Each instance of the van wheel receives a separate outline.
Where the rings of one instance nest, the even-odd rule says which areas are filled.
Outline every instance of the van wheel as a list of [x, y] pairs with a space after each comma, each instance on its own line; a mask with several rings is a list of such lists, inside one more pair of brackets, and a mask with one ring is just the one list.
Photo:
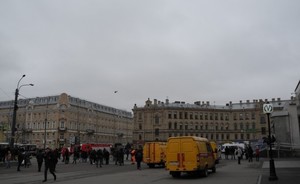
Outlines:
[[216, 173], [216, 166], [212, 167], [212, 172], [215, 173]]
[[181, 174], [180, 172], [170, 172], [170, 174], [171, 174], [173, 178], [179, 178]]
[[209, 176], [208, 175], [208, 170], [206, 166], [205, 168], [202, 172], [202, 176], [205, 177]]

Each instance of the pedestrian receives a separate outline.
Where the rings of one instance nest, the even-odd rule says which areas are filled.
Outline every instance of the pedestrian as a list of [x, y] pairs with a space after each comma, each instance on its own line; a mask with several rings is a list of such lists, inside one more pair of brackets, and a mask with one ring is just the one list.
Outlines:
[[256, 146], [255, 153], [256, 160], [258, 163], [260, 155], [260, 151], [258, 146]]
[[73, 156], [73, 160], [72, 164], [76, 164], [77, 162], [78, 157], [79, 159], [79, 151], [78, 150], [74, 150]]
[[22, 148], [20, 149], [19, 149], [17, 153], [18, 157], [18, 164], [17, 171], [20, 171], [20, 166], [21, 166], [25, 156], [24, 149]]
[[109, 164], [109, 160], [110, 154], [104, 147], [103, 151], [103, 155], [106, 162], [106, 166], [107, 165]]
[[134, 149], [132, 149], [130, 153], [131, 155], [131, 164], [134, 165], [136, 161], [135, 154], [136, 154], [136, 150]]
[[55, 158], [53, 157], [55, 157], [51, 149], [50, 148], [46, 148], [44, 157], [45, 163], [44, 178], [43, 182], [46, 182], [47, 180], [47, 175], [48, 169], [53, 176], [55, 181], [56, 179], [56, 174], [54, 172], [55, 162]]
[[30, 158], [31, 156], [29, 152], [27, 151], [25, 151], [24, 158], [24, 166], [25, 168], [29, 168], [29, 167], [31, 164]]
[[248, 162], [253, 162], [253, 150], [251, 146], [249, 144], [248, 151]]
[[65, 148], [65, 154], [64, 152], [65, 156], [65, 160], [64, 158], [65, 164], [67, 164], [69, 163], [69, 155], [70, 157], [68, 148]]
[[11, 150], [8, 150], [5, 156], [6, 168], [10, 168], [11, 167], [10, 163], [12, 156], [11, 152], [9, 151]]
[[98, 167], [102, 167], [103, 163], [103, 151], [100, 149], [98, 149], [96, 153], [96, 166]]
[[58, 162], [59, 154], [59, 150], [56, 148], [57, 149], [53, 150], [54, 160], [55, 164], [54, 165], [54, 170], [56, 173], [56, 166]]
[[141, 163], [143, 159], [143, 154], [142, 149], [138, 149], [136, 153], [135, 154], [135, 160], [137, 163], [137, 169], [140, 170], [141, 170]]
[[225, 159], [228, 160], [229, 151], [230, 151], [227, 145], [225, 148]]
[[238, 160], [238, 164], [241, 164], [242, 152], [241, 148], [239, 146], [235, 152], [236, 156], [237, 154]]
[[41, 172], [41, 169], [43, 161], [44, 156], [42, 150], [39, 150], [36, 156], [37, 161], [38, 165], [38, 172]]

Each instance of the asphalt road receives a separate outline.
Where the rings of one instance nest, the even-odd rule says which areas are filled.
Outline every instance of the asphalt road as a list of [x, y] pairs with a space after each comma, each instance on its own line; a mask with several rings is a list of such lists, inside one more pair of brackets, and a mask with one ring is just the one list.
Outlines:
[[[131, 165], [130, 161], [126, 161], [124, 166], [117, 166], [111, 163], [110, 165], [105, 165], [101, 168], [96, 168], [96, 166], [88, 163], [80, 163], [75, 165], [71, 164], [65, 164], [60, 161], [57, 167], [57, 179], [55, 182], [52, 175], [48, 172], [48, 179], [47, 183], [80, 184], [106, 183], [107, 184], [136, 184], [134, 183], [143, 184], [175, 184], [179, 183], [192, 184], [200, 183], [207, 184], [228, 183], [233, 184], [256, 184], [262, 172], [262, 166], [263, 162], [256, 162], [250, 163], [243, 161], [241, 165], [237, 165], [237, 161], [229, 160], [221, 160], [220, 164], [217, 165], [217, 173], [210, 173], [208, 177], [184, 175], [180, 178], [174, 178], [163, 168], [156, 168], [150, 169], [147, 165], [142, 165], [142, 170], [137, 170], [135, 165]], [[9, 169], [5, 169], [4, 166], [0, 167], [0, 181], [4, 184], [13, 184], [11, 183], [20, 184], [33, 184], [42, 183], [43, 177], [43, 172], [37, 172], [37, 164], [33, 158], [32, 165], [28, 168], [21, 167], [21, 172], [16, 172], [16, 165]]]

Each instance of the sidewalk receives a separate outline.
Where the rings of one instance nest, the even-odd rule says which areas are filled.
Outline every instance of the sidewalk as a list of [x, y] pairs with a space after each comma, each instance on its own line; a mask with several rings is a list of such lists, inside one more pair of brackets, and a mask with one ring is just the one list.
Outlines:
[[264, 161], [263, 165], [262, 166], [262, 173], [259, 177], [258, 183], [256, 184], [294, 184], [299, 183], [300, 179], [300, 159], [298, 158], [288, 158], [284, 159], [274, 159], [275, 163], [275, 167], [276, 175], [278, 179], [279, 180], [269, 181], [270, 172], [269, 165], [269, 160]]

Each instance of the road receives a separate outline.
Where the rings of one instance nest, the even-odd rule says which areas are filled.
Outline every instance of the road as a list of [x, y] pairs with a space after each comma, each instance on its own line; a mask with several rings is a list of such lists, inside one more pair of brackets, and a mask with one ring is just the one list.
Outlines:
[[[237, 161], [229, 160], [222, 160], [217, 166], [217, 173], [210, 173], [208, 177], [203, 177], [184, 175], [180, 178], [174, 178], [163, 168], [157, 168], [149, 169], [146, 165], [142, 165], [142, 170], [137, 170], [135, 165], [131, 165], [129, 161], [126, 161], [124, 166], [117, 166], [112, 164], [103, 166], [102, 168], [96, 168], [96, 166], [85, 163], [80, 163], [75, 165], [71, 164], [65, 164], [60, 161], [57, 167], [57, 180], [53, 181], [53, 176], [49, 173], [47, 183], [79, 184], [83, 183], [87, 183], [91, 184], [96, 183], [119, 184], [131, 184], [135, 183], [142, 184], [175, 184], [179, 183], [194, 184], [201, 182], [201, 184], [215, 184], [220, 183], [241, 184], [256, 184], [262, 171], [262, 167], [263, 162], [256, 162], [250, 163], [243, 161], [241, 165], [237, 165]], [[0, 173], [1, 183], [10, 184], [33, 184], [42, 183], [43, 177], [43, 172], [37, 172], [37, 165], [33, 158], [31, 168], [21, 168], [21, 172], [16, 172], [16, 165], [9, 169], [2, 167], [0, 169]]]

